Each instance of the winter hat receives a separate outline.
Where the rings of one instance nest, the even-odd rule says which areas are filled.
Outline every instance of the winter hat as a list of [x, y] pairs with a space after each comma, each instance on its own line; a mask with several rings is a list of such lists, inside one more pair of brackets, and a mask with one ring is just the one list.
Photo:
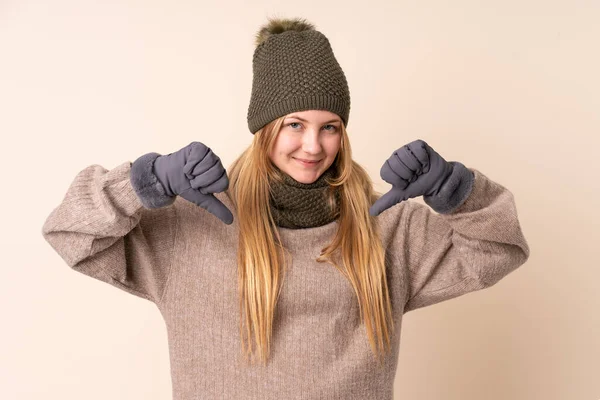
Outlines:
[[267, 124], [275, 119], [293, 112], [313, 109], [330, 111], [338, 115], [347, 127], [350, 108], [350, 96], [346, 77], [335, 57], [328, 39], [320, 32], [316, 30], [314, 25], [300, 18], [288, 19], [271, 19], [257, 31], [255, 42], [256, 46], [253, 57], [253, 77], [251, 97], [247, 116], [248, 126], [253, 135]]

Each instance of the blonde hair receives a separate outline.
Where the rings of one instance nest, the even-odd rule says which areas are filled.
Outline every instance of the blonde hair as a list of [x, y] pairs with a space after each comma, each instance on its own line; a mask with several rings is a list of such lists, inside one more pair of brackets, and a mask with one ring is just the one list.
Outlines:
[[[253, 142], [231, 165], [228, 171], [230, 197], [236, 208], [239, 227], [238, 251], [237, 255], [240, 310], [240, 331], [245, 359], [251, 358], [257, 348], [261, 360], [266, 364], [271, 347], [274, 313], [285, 270], [285, 260], [282, 253], [288, 252], [283, 246], [269, 207], [270, 179], [281, 179], [269, 156], [283, 123], [284, 116], [271, 122], [255, 133]], [[351, 148], [345, 127], [342, 122], [340, 148], [334, 163], [340, 176], [330, 182], [331, 189], [327, 201], [331, 205], [335, 203], [334, 188], [340, 187], [340, 212], [337, 231], [332, 241], [323, 248], [316, 262], [328, 262], [337, 268], [350, 282], [357, 296], [361, 318], [364, 323], [373, 353], [378, 357], [390, 349], [390, 337], [394, 333], [391, 305], [387, 283], [384, 250], [373, 218], [367, 210], [380, 194], [374, 191], [371, 179], [363, 168], [351, 158]]]

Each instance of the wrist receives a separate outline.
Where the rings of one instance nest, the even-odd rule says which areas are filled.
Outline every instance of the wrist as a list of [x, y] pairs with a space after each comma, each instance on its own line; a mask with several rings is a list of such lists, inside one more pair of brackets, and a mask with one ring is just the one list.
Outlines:
[[155, 163], [161, 156], [159, 153], [147, 153], [138, 158], [132, 163], [130, 177], [131, 183], [135, 191], [142, 203], [146, 208], [158, 208], [172, 204], [176, 197], [169, 192], [157, 176], [154, 169]]
[[455, 161], [448, 162], [453, 166], [451, 173], [437, 192], [433, 195], [429, 195], [423, 196], [424, 202], [437, 212], [441, 214], [448, 214], [459, 208], [466, 200], [472, 191], [474, 180], [474, 173], [463, 164]]

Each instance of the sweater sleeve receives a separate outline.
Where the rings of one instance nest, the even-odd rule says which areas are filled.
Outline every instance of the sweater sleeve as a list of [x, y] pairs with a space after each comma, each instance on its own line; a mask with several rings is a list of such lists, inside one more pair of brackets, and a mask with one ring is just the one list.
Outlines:
[[441, 214], [434, 211], [427, 205], [411, 201], [407, 202], [401, 217], [404, 234], [401, 240], [403, 263], [407, 269], [408, 291], [404, 312], [426, 306], [457, 297], [463, 294], [491, 286], [521, 265], [529, 258], [530, 250], [520, 226], [513, 194], [503, 186], [493, 181], [479, 171], [471, 168], [474, 178], [470, 194], [462, 204], [448, 213]]
[[[45, 239], [71, 268], [84, 274], [156, 303], [160, 300], [166, 284], [174, 249], [177, 220], [173, 200], [163, 196], [163, 207], [147, 208], [148, 200], [140, 197], [141, 189], [131, 177], [132, 162], [125, 162], [110, 171], [99, 165], [91, 165], [78, 173], [60, 204], [50, 214], [43, 225], [42, 234]], [[147, 195], [154, 190], [153, 198], [161, 197], [157, 185], [145, 188]], [[146, 164], [149, 169], [152, 164]]]

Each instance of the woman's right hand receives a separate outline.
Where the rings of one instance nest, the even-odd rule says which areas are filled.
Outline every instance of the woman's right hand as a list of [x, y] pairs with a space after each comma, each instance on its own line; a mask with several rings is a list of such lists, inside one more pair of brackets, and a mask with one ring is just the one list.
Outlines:
[[222, 165], [219, 157], [213, 153], [211, 149], [202, 143], [195, 141], [176, 152], [161, 156], [156, 159], [153, 166], [153, 171], [157, 178], [164, 188], [167, 195], [172, 196], [177, 195], [205, 209], [227, 224], [232, 224], [233, 216], [230, 210], [219, 200], [215, 197], [213, 193], [225, 191], [230, 186], [226, 171]]

